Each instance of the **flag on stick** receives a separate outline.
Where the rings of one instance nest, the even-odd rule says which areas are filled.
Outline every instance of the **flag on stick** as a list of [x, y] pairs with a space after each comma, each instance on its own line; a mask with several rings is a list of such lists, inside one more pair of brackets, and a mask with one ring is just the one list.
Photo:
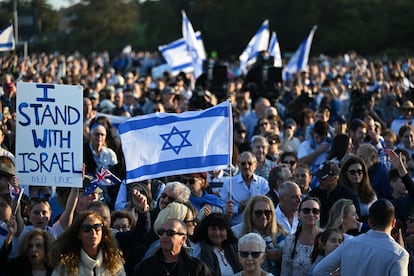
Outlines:
[[[186, 41], [182, 38], [172, 42], [168, 44], [159, 46], [158, 48], [161, 53], [167, 62], [167, 63], [171, 68], [171, 74], [174, 76], [178, 75], [178, 73], [182, 71], [188, 73], [193, 72], [194, 70], [192, 57], [187, 50]], [[197, 39], [198, 47], [204, 49], [203, 43], [202, 41], [201, 34], [198, 30], [195, 34]]]
[[156, 113], [132, 118], [119, 127], [126, 167], [126, 179], [127, 183], [165, 176], [206, 171], [225, 168], [230, 164], [232, 151], [232, 141], [231, 108], [229, 100], [213, 107], [202, 111], [190, 111], [178, 114], [164, 113]]
[[289, 81], [290, 79], [290, 75], [299, 73], [301, 71], [305, 70], [308, 64], [308, 60], [314, 34], [317, 28], [316, 24], [312, 29], [308, 36], [306, 38], [301, 44], [289, 61], [288, 63], [283, 70], [283, 72], [282, 76], [284, 81]]
[[246, 48], [240, 56], [239, 58], [240, 62], [240, 69], [243, 74], [247, 74], [247, 66], [253, 64], [256, 60], [257, 55], [261, 51], [268, 50], [270, 32], [269, 34], [269, 21], [265, 20], [260, 27], [256, 33], [251, 39]]
[[282, 60], [281, 53], [278, 40], [276, 34], [276, 32], [272, 32], [272, 34], [269, 45], [269, 49], [268, 51], [270, 55], [274, 57], [274, 67], [282, 67]]
[[192, 63], [194, 70], [194, 77], [197, 78], [203, 73], [202, 66], [203, 66], [203, 62], [206, 58], [206, 56], [204, 48], [203, 43], [198, 41], [191, 23], [186, 15], [186, 13], [182, 10], [182, 32], [184, 40], [186, 44], [187, 50], [192, 58]]
[[15, 49], [15, 41], [13, 33], [13, 26], [11, 22], [7, 27], [0, 32], [0, 51], [10, 51]]

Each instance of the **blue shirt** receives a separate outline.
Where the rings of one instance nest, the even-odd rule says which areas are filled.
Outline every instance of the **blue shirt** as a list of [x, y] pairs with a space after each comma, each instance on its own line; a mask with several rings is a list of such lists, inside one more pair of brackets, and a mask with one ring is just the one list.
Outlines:
[[[243, 179], [241, 173], [240, 173], [232, 178], [232, 197], [234, 209], [234, 214], [231, 220], [231, 225], [235, 225], [242, 222], [243, 212], [239, 212], [238, 208], [241, 201], [247, 201], [250, 197], [258, 195], [266, 195], [269, 191], [269, 186], [268, 181], [264, 178], [257, 175], [253, 175], [253, 179], [249, 188]], [[225, 179], [220, 194], [221, 198], [225, 205], [230, 199], [230, 181], [227, 179]]]
[[408, 271], [409, 255], [407, 251], [393, 240], [391, 236], [384, 232], [369, 230], [366, 234], [362, 234], [352, 239], [345, 240], [340, 246], [318, 263], [314, 269], [314, 274], [319, 276], [328, 275], [337, 268], [341, 266], [341, 275], [363, 276], [368, 275], [391, 275], [408, 276]]

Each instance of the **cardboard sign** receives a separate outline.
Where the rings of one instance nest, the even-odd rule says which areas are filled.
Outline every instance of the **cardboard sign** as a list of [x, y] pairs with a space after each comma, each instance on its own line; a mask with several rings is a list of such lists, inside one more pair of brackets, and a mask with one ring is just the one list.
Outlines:
[[17, 117], [16, 128], [16, 173], [22, 185], [73, 187], [82, 187], [83, 139], [83, 86], [17, 82], [16, 113]]

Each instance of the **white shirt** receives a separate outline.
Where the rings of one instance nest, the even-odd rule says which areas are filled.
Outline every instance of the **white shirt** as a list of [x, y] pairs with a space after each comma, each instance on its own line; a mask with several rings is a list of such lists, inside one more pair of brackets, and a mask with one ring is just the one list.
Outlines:
[[297, 213], [294, 215], [292, 225], [290, 224], [288, 219], [285, 215], [280, 208], [280, 205], [278, 204], [276, 209], [275, 210], [277, 221], [280, 225], [281, 224], [288, 233], [289, 234], [293, 234], [295, 233], [299, 222]]
[[[231, 199], [233, 200], [234, 208], [234, 214], [231, 220], [231, 225], [241, 223], [243, 214], [242, 212], [239, 212], [238, 208], [241, 201], [247, 200], [253, 196], [258, 195], [265, 195], [270, 191], [268, 181], [264, 178], [257, 175], [253, 175], [253, 179], [249, 188], [243, 179], [241, 173], [240, 173], [232, 178], [232, 194]], [[230, 199], [230, 180], [225, 180], [222, 188], [220, 192], [221, 198], [225, 205]]]

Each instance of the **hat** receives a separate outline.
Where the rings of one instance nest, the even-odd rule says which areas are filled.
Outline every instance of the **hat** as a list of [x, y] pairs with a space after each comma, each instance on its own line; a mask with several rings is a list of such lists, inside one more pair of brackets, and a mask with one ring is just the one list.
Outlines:
[[331, 161], [326, 161], [320, 165], [316, 172], [313, 173], [313, 175], [319, 179], [325, 179], [329, 176], [337, 176], [339, 173], [339, 168], [337, 164], [335, 162]]
[[10, 176], [14, 176], [15, 174], [15, 167], [12, 160], [10, 158], [10, 162], [5, 162], [2, 160], [1, 159], [0, 166], [0, 175]]
[[296, 128], [297, 125], [294, 119], [290, 118], [289, 118], [285, 120], [285, 124], [284, 122], [285, 127], [292, 126]]
[[413, 104], [410, 100], [406, 100], [400, 107], [400, 108], [407, 109], [414, 109], [414, 105]]
[[342, 115], [337, 117], [336, 117], [334, 121], [335, 122], [337, 122], [339, 124], [345, 124], [347, 122], [346, 118]]
[[177, 94], [174, 88], [169, 86], [166, 86], [161, 92], [162, 95], [175, 95]]
[[206, 180], [207, 179], [207, 175], [206, 172], [202, 172], [198, 173], [192, 173], [191, 176], [194, 177], [198, 177], [202, 178]]
[[89, 96], [90, 99], [99, 99], [99, 93], [95, 91], [94, 91], [90, 93]]

